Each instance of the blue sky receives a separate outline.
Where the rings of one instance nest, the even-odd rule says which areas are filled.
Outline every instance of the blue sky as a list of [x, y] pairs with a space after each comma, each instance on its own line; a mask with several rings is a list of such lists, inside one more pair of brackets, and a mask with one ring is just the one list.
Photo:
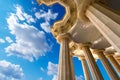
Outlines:
[[[61, 6], [59, 4], [55, 4], [48, 7], [44, 4], [40, 5], [37, 4], [36, 0], [5, 0], [1, 0], [0, 3], [0, 80], [57, 80], [57, 72], [59, 53], [59, 45], [54, 38], [51, 33], [50, 28], [55, 21], [62, 19], [65, 13], [65, 9]], [[77, 80], [84, 80], [83, 73], [81, 65], [81, 63], [77, 58], [73, 58], [74, 65], [75, 69], [75, 73]], [[97, 64], [98, 64], [104, 76], [105, 80], [109, 80], [108, 76], [102, 66], [99, 60], [98, 60]]]

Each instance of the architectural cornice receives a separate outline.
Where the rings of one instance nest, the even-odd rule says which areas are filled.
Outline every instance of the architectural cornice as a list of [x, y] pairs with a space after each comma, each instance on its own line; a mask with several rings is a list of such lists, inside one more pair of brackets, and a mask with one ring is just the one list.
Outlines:
[[64, 19], [58, 20], [60, 21], [55, 22], [51, 28], [52, 34], [55, 36], [53, 37], [57, 37], [60, 33], [64, 33], [68, 31], [76, 22], [77, 18], [77, 5], [75, 1], [76, 0], [38, 0], [38, 3], [41, 4], [42, 4], [42, 3], [47, 5], [48, 6], [52, 5], [53, 4], [58, 3], [63, 6], [64, 6], [65, 10], [66, 8], [66, 13], [63, 18]]

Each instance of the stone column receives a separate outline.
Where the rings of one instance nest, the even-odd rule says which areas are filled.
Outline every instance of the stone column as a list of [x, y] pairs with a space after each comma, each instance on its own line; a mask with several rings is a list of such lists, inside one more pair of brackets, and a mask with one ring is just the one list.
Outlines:
[[120, 66], [120, 56], [118, 55], [114, 55], [115, 60], [117, 61]]
[[100, 59], [102, 63], [108, 74], [111, 79], [112, 80], [119, 80], [119, 78], [115, 71], [107, 59], [103, 53], [104, 50], [94, 50], [94, 53], [96, 53]]
[[62, 34], [60, 34], [57, 38], [57, 39], [60, 44], [60, 49], [59, 60], [58, 73], [58, 80], [75, 80], [72, 78], [73, 76], [71, 72], [72, 68], [71, 70], [71, 59], [70, 61], [71, 58], [70, 57], [69, 48], [70, 34], [66, 33]]
[[113, 53], [105, 53], [106, 56], [109, 60], [119, 75], [120, 75], [120, 66], [113, 56], [115, 54]]
[[80, 56], [78, 57], [81, 61], [84, 73], [85, 79], [86, 80], [91, 80], [90, 73], [88, 68], [87, 63], [84, 56]]
[[86, 59], [91, 72], [94, 80], [104, 80], [101, 73], [100, 72], [100, 71], [95, 61], [94, 57], [93, 57], [91, 52], [89, 48], [90, 44], [88, 43], [89, 44], [85, 43], [87, 44], [79, 44], [80, 49], [82, 49], [84, 53], [85, 57], [85, 59]]
[[74, 67], [72, 57], [73, 59], [74, 54], [71, 54], [70, 57], [71, 67], [72, 79], [73, 80], [75, 80]]
[[111, 10], [102, 6], [98, 4], [95, 3], [91, 5], [91, 7], [90, 5], [86, 11], [85, 15], [86, 15], [88, 19], [89, 17], [90, 22], [92, 22], [95, 26], [105, 38], [116, 50], [118, 52], [120, 52], [120, 15], [119, 15], [115, 13]]
[[120, 59], [117, 59], [118, 64], [120, 65]]

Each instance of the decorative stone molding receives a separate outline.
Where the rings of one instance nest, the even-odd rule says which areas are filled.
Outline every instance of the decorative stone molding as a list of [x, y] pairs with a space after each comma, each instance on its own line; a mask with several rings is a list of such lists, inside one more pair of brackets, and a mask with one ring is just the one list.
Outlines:
[[60, 43], [62, 39], [66, 39], [65, 38], [69, 41], [71, 40], [71, 35], [68, 33], [63, 33], [58, 36], [57, 37], [57, 41]]
[[79, 61], [80, 60], [85, 59], [85, 56], [78, 56]]
[[78, 44], [79, 48], [82, 49], [84, 47], [90, 47], [92, 45], [89, 41], [88, 43], [82, 43]]
[[99, 50], [100, 49], [95, 49], [94, 48], [93, 53], [98, 54], [98, 53], [102, 53], [106, 50], [103, 49]]
[[114, 55], [115, 60], [116, 59], [120, 59], [120, 55]]
[[90, 5], [94, 3], [95, 0], [82, 0], [78, 8], [78, 13], [79, 11], [78, 15], [81, 22], [88, 22], [89, 21], [87, 17], [85, 15], [87, 9]]
[[77, 44], [73, 41], [72, 41], [69, 43], [70, 51], [74, 52], [73, 51], [77, 49]]
[[61, 33], [65, 33], [66, 32], [72, 27], [73, 27], [73, 26], [75, 23], [77, 19], [77, 5], [75, 1], [73, 0], [38, 0], [39, 5], [40, 4], [44, 3], [43, 4], [49, 5], [48, 6], [53, 4], [58, 3], [65, 7], [66, 11], [66, 13], [62, 20], [60, 20], [54, 23], [54, 24], [51, 29], [53, 35], [56, 37]]
[[106, 52], [105, 50], [104, 55], [107, 57], [115, 55], [114, 52]]

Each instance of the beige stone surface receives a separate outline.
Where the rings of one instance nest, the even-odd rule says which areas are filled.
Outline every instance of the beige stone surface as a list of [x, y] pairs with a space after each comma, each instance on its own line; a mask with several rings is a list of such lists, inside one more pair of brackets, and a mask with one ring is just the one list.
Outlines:
[[91, 52], [89, 48], [90, 44], [80, 44], [80, 48], [84, 51], [85, 60], [86, 59], [91, 72], [94, 80], [103, 80], [102, 74], [101, 74], [99, 69], [95, 61], [94, 57], [93, 57]]
[[85, 80], [92, 80], [90, 76], [89, 68], [88, 67], [87, 62], [84, 56], [78, 56], [79, 60], [81, 60], [82, 66], [84, 72]]
[[120, 66], [118, 62], [117, 62], [113, 56], [114, 55], [110, 55], [106, 57], [110, 60], [110, 62], [113, 66], [119, 75], [120, 75]]
[[111, 80], [119, 80], [119, 77], [112, 66], [109, 62], [105, 56], [103, 52], [105, 50], [95, 50], [94, 52], [97, 54], [100, 59], [100, 60], [102, 63], [108, 74]]
[[120, 20], [120, 16], [105, 8], [97, 4], [93, 4], [95, 5], [90, 6], [86, 12], [86, 15], [89, 19], [95, 26], [106, 39], [119, 53], [120, 51], [120, 30], [119, 32], [120, 28], [120, 23], [119, 25]]
[[72, 68], [73, 68], [71, 63], [72, 63], [69, 49], [69, 43], [70, 39], [69, 41], [70, 37], [69, 39], [70, 35], [66, 33], [67, 34], [62, 34], [58, 36], [58, 38], [60, 45], [60, 50], [59, 59], [59, 63], [58, 70], [59, 68], [58, 73], [58, 80], [74, 80], [74, 75], [73, 72], [72, 74], [73, 70]]

